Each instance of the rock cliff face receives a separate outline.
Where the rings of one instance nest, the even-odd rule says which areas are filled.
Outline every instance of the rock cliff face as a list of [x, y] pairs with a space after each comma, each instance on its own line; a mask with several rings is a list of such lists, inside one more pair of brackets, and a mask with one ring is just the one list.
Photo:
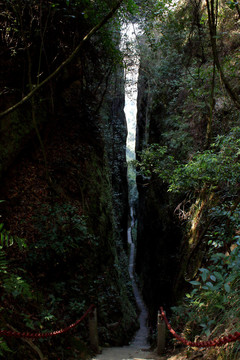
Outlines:
[[[42, 298], [46, 298], [46, 307], [50, 296], [62, 298], [54, 303], [54, 316], [58, 319], [63, 309], [75, 320], [91, 302], [98, 306], [99, 324], [99, 333], [101, 344], [110, 343], [117, 345], [128, 343], [136, 329], [136, 314], [131, 285], [127, 268], [127, 254], [128, 198], [126, 152], [126, 140], [127, 130], [124, 112], [124, 82], [123, 69], [120, 65], [112, 66], [112, 59], [101, 45], [101, 38], [96, 36], [76, 60], [51, 86], [45, 94], [47, 99], [43, 99], [43, 91], [35, 98], [37, 122], [44, 148], [40, 148], [31, 117], [31, 105], [27, 104], [11, 114], [2, 121], [1, 144], [6, 149], [1, 154], [1, 197], [5, 202], [0, 209], [6, 227], [14, 234], [27, 239], [28, 247], [25, 254], [24, 269], [30, 274], [29, 281]], [[16, 97], [6, 94], [5, 99], [8, 107], [16, 101]], [[47, 162], [45, 162], [42, 150], [44, 150]]]
[[[105, 119], [104, 128], [104, 132], [105, 146], [107, 151], [111, 173], [111, 181], [113, 193], [113, 199], [115, 211], [117, 232], [121, 239], [125, 250], [127, 251], [127, 239], [128, 217], [129, 212], [128, 197], [127, 169], [126, 158], [126, 149], [127, 125], [124, 111], [125, 99], [124, 78], [122, 69], [117, 69], [111, 76], [107, 90], [105, 103], [104, 103], [100, 112], [100, 118]], [[109, 117], [105, 117], [107, 113]]]
[[[142, 288], [144, 298], [149, 309], [150, 320], [153, 325], [156, 321], [156, 315], [158, 308], [162, 305], [168, 308], [173, 304], [175, 296], [173, 285], [174, 280], [178, 272], [179, 266], [179, 249], [181, 237], [181, 231], [174, 214], [174, 209], [169, 194], [165, 185], [156, 177], [152, 177], [150, 180], [137, 175], [137, 183], [139, 194], [138, 215], [136, 268]], [[148, 79], [145, 71], [140, 69], [138, 91], [138, 106], [137, 127], [136, 152], [141, 151], [146, 145], [160, 142], [162, 127], [161, 119], [164, 113], [160, 102], [152, 101], [153, 96], [149, 90], [148, 85]], [[142, 67], [144, 67], [143, 60]]]

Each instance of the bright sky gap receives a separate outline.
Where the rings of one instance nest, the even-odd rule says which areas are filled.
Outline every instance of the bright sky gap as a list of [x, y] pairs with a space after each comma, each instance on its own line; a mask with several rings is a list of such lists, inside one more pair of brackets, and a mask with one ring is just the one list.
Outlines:
[[127, 161], [135, 159], [135, 151], [136, 129], [137, 103], [137, 89], [139, 66], [139, 58], [137, 50], [137, 36], [140, 32], [137, 24], [130, 23], [122, 25], [122, 32], [121, 50], [124, 54], [125, 80], [125, 106], [124, 110], [125, 112], [128, 130], [127, 145]]

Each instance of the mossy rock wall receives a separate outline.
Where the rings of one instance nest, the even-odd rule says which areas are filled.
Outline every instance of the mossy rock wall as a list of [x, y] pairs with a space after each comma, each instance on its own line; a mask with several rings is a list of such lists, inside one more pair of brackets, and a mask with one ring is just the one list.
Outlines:
[[[23, 266], [28, 275], [27, 279], [38, 295], [39, 303], [35, 298], [34, 311], [38, 317], [47, 307], [49, 312], [53, 312], [57, 321], [52, 324], [46, 323], [46, 328], [57, 325], [62, 327], [76, 320], [92, 302], [97, 305], [98, 313], [100, 344], [124, 345], [130, 341], [137, 327], [136, 320], [137, 316], [130, 278], [128, 272], [126, 237], [128, 222], [128, 202], [127, 171], [125, 150], [127, 129], [124, 111], [124, 72], [121, 66], [117, 65], [109, 72], [112, 60], [101, 46], [101, 37], [96, 36], [85, 48], [76, 61], [59, 76], [53, 85], [54, 95], [54, 110], [51, 106], [51, 96], [47, 91], [45, 105], [41, 107], [41, 92], [36, 100], [38, 112], [37, 119], [47, 159], [48, 180], [42, 152], [32, 125], [30, 104], [20, 108], [9, 116], [6, 124], [2, 126], [2, 137], [6, 143], [6, 157], [2, 159], [3, 175], [1, 181], [1, 199], [6, 200], [1, 207], [1, 212], [5, 225], [14, 234], [26, 238], [28, 245]], [[24, 322], [18, 309], [17, 314], [10, 316], [8, 320], [20, 330], [24, 330]], [[60, 357], [44, 343], [42, 349], [53, 359]], [[79, 334], [83, 341], [88, 342], [88, 334], [80, 325]], [[55, 348], [66, 348], [66, 339], [60, 339]], [[8, 97], [8, 105], [13, 104], [17, 99]], [[29, 307], [28, 300], [24, 299], [21, 307]], [[21, 255], [13, 261], [21, 261]], [[7, 135], [11, 132], [12, 141]], [[23, 358], [22, 351], [18, 357]]]

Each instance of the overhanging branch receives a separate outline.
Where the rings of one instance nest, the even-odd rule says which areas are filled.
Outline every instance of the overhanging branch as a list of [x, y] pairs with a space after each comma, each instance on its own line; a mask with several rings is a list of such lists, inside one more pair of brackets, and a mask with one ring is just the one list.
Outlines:
[[62, 70], [64, 68], [74, 59], [80, 50], [81, 48], [85, 43], [87, 41], [101, 28], [110, 20], [122, 4], [123, 0], [120, 0], [104, 18], [102, 21], [93, 28], [91, 30], [88, 34], [84, 37], [76, 48], [66, 60], [62, 62], [58, 68], [44, 80], [38, 85], [33, 88], [28, 94], [17, 103], [11, 107], [1, 113], [0, 114], [0, 118], [1, 118], [9, 114], [25, 103], [27, 101], [51, 80], [59, 74]]

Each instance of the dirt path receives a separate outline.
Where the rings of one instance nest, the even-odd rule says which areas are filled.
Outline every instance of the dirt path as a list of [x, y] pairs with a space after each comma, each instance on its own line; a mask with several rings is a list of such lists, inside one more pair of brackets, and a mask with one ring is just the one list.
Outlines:
[[135, 248], [131, 235], [131, 226], [128, 230], [128, 242], [130, 246], [129, 267], [129, 274], [132, 281], [133, 290], [140, 313], [139, 317], [139, 321], [140, 327], [135, 336], [132, 342], [129, 346], [110, 348], [103, 349], [102, 354], [96, 356], [91, 360], [130, 360], [147, 359], [156, 360], [161, 359], [155, 355], [148, 350], [149, 346], [147, 341], [148, 335], [147, 320], [148, 314], [147, 310], [137, 286], [134, 277]]
[[145, 349], [136, 348], [130, 345], [130, 346], [111, 348], [104, 348], [102, 354], [91, 359], [94, 360], [209, 360], [213, 358], [206, 357], [201, 351], [192, 352], [192, 355], [188, 354], [186, 350], [178, 351], [174, 354], [174, 353], [164, 356], [159, 356], [154, 352], [149, 351]]
[[138, 360], [142, 359], [155, 360], [161, 359], [160, 358], [146, 350], [141, 350], [140, 348], [136, 348], [132, 346], [124, 346], [126, 347], [107, 348], [103, 350], [102, 354], [101, 354], [91, 360]]
[[202, 354], [199, 354], [199, 356], [194, 355], [193, 357], [189, 357], [189, 356], [185, 351], [175, 354], [171, 354], [164, 356], [158, 356], [155, 351], [150, 351], [146, 349], [137, 348], [131, 345], [129, 346], [111, 348], [107, 348], [103, 349], [102, 353], [91, 359], [92, 360], [188, 360], [203, 360]]
[[131, 228], [133, 225], [133, 221], [131, 226], [128, 230], [128, 242], [130, 246], [129, 267], [129, 274], [132, 281], [133, 290], [140, 313], [139, 317], [139, 321], [140, 327], [130, 345], [128, 346], [109, 348], [103, 348], [102, 353], [95, 356], [90, 360], [183, 360], [188, 358], [183, 354], [179, 353], [175, 355], [171, 354], [164, 356], [159, 356], [154, 352], [149, 350], [149, 345], [147, 341], [148, 336], [148, 332], [147, 323], [148, 313], [145, 305], [143, 301], [134, 278], [135, 252], [135, 247], [131, 235]]

